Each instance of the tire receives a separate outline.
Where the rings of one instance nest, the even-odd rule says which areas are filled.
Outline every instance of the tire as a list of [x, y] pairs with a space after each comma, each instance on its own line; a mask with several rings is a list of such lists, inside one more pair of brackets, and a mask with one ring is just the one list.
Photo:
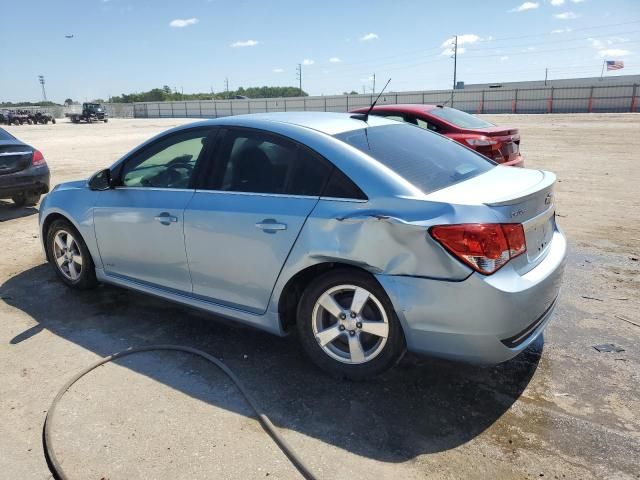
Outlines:
[[104, 123], [107, 123], [108, 121], [108, 119], [104, 119]]
[[[359, 270], [345, 268], [330, 271], [313, 280], [305, 290], [298, 305], [297, 318], [297, 328], [302, 346], [313, 362], [324, 370], [335, 376], [352, 380], [361, 380], [375, 376], [392, 367], [401, 359], [406, 349], [405, 339], [399, 320], [385, 291], [370, 274]], [[362, 302], [357, 302], [354, 311], [350, 311], [356, 296], [367, 299]], [[322, 332], [324, 335], [324, 346], [320, 345]], [[330, 313], [330, 308], [337, 316]]]
[[41, 194], [37, 193], [37, 194], [24, 193], [19, 195], [12, 197], [14, 204], [19, 207], [28, 206], [34, 206], [40, 201]]
[[52, 118], [51, 121], [52, 124], [56, 124], [56, 119], [54, 118]]
[[46, 234], [47, 257], [52, 265], [57, 275], [67, 286], [82, 290], [90, 289], [96, 287], [98, 283], [96, 277], [94, 264], [90, 253], [80, 234], [70, 222], [64, 219], [58, 219], [51, 224]]

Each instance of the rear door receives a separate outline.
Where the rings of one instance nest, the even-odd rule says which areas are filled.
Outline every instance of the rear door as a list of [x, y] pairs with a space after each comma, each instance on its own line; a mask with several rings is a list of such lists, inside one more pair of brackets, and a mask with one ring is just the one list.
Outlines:
[[218, 143], [216, 158], [212, 168], [190, 201], [185, 212], [185, 240], [194, 293], [218, 303], [254, 313], [266, 312], [271, 292], [282, 267], [308, 216], [318, 201], [320, 194], [332, 168], [324, 159], [289, 139], [256, 129], [228, 128]]
[[183, 130], [169, 134], [128, 158], [117, 175], [120, 185], [110, 190], [98, 192], [94, 215], [95, 232], [104, 269], [108, 275], [117, 276], [169, 289], [191, 293], [192, 287], [184, 245], [184, 209], [196, 191], [193, 182], [208, 153], [207, 145], [216, 133], [211, 127]]

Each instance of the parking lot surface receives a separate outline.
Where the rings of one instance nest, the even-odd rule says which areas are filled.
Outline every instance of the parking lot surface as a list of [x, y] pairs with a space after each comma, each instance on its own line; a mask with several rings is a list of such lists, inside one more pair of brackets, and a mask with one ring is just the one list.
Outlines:
[[[211, 317], [199, 312], [108, 285], [86, 293], [67, 289], [44, 262], [37, 228], [37, 208], [14, 208], [10, 201], [0, 201], [0, 478], [40, 479], [51, 478], [42, 452], [41, 431], [45, 413], [57, 391], [70, 376], [102, 356], [134, 346], [175, 343], [202, 349], [224, 360], [238, 374], [288, 440], [320, 478], [444, 478], [640, 478], [640, 213], [639, 186], [640, 114], [484, 116], [495, 123], [519, 127], [527, 166], [557, 172], [557, 217], [571, 244], [564, 286], [555, 315], [541, 340], [519, 357], [493, 368], [481, 368], [407, 355], [396, 368], [371, 381], [355, 383], [336, 380], [316, 369], [304, 355], [294, 336], [280, 338]], [[298, 473], [262, 429], [233, 385], [208, 363], [181, 353], [144, 353], [101, 367], [80, 381], [61, 402], [53, 428], [56, 452], [69, 476], [80, 479], [176, 478], [300, 478]], [[63, 121], [55, 125], [8, 127], [10, 132], [44, 152], [52, 172], [52, 184], [88, 176], [155, 134], [191, 119], [111, 120], [108, 124], [76, 125]], [[593, 346], [612, 343], [625, 349], [618, 353], [598, 352]]]

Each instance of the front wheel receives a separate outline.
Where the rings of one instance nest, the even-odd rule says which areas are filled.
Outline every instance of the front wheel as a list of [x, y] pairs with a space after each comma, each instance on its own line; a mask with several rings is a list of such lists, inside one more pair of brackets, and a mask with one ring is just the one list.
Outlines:
[[304, 292], [298, 306], [297, 325], [298, 331], [303, 347], [312, 360], [323, 369], [337, 376], [358, 380], [374, 376], [392, 367], [400, 360], [406, 349], [405, 339], [397, 316], [386, 293], [370, 274], [354, 269], [341, 269], [328, 272], [314, 280]]
[[52, 223], [47, 232], [47, 242], [48, 256], [59, 278], [68, 286], [80, 289], [89, 289], [95, 287], [97, 283], [94, 264], [90, 253], [85, 243], [79, 233], [69, 221], [60, 218]]

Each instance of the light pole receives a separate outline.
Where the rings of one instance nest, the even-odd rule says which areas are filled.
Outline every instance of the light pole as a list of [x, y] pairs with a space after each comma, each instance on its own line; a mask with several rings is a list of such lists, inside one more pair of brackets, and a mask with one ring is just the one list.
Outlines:
[[298, 82], [299, 80], [299, 87], [301, 97], [302, 95], [302, 64], [298, 64], [297, 66], [296, 73]]
[[454, 91], [456, 87], [457, 62], [457, 53], [458, 41], [458, 37], [456, 34], [454, 38], [453, 49], [454, 68], [453, 75], [453, 85], [452, 89], [451, 96], [450, 106], [453, 107], [454, 95]]
[[43, 98], [46, 103], [47, 99], [45, 87], [45, 79], [43, 75], [39, 75], [38, 78], [39, 82], [41, 85]]

